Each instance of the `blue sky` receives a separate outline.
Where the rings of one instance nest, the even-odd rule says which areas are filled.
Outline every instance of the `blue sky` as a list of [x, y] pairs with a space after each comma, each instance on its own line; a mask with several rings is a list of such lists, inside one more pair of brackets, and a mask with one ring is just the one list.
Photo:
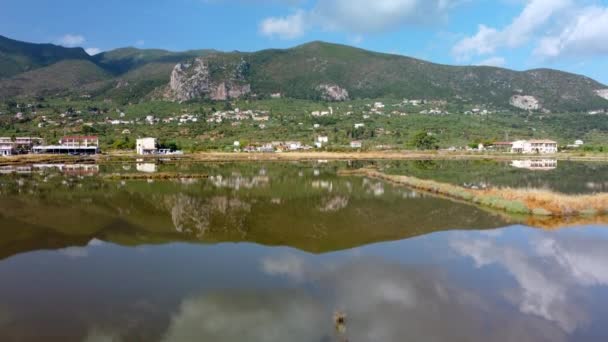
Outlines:
[[608, 0], [276, 0], [89, 0], [2, 0], [0, 4], [0, 34], [16, 39], [34, 42], [50, 42], [66, 46], [82, 46], [92, 53], [127, 46], [181, 50], [205, 48], [251, 51], [267, 48], [284, 48], [315, 40], [320, 40], [353, 45], [372, 50], [407, 55], [446, 64], [502, 66], [519, 70], [541, 67], [550, 67], [587, 75], [608, 85]]

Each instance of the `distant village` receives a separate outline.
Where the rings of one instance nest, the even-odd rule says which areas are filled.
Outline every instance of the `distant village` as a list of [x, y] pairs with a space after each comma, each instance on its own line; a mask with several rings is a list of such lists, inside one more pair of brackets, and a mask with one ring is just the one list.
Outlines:
[[[8, 156], [24, 154], [56, 154], [79, 155], [94, 155], [100, 153], [99, 140], [98, 136], [65, 136], [60, 139], [57, 144], [47, 145], [42, 138], [34, 137], [0, 137], [0, 156]], [[511, 142], [496, 142], [486, 146], [480, 143], [476, 149], [468, 147], [468, 151], [492, 151], [517, 154], [553, 154], [558, 152], [558, 142], [547, 139], [539, 140], [519, 140]], [[305, 151], [322, 148], [329, 143], [329, 137], [325, 135], [319, 135], [311, 145], [306, 144], [299, 141], [275, 141], [253, 145], [241, 146], [240, 141], [234, 141], [233, 146], [235, 152], [276, 152]], [[141, 155], [167, 155], [184, 154], [181, 151], [159, 148], [158, 139], [151, 137], [136, 139], [136, 154]], [[350, 149], [361, 149], [363, 145], [362, 141], [355, 140], [350, 142]], [[581, 139], [567, 146], [574, 149], [582, 147], [584, 143]], [[457, 151], [457, 147], [451, 147], [448, 151]]]
[[[125, 113], [116, 109], [117, 118], [106, 117], [102, 122], [87, 122], [77, 117], [82, 111], [70, 111], [59, 114], [60, 121], [55, 121], [44, 115], [37, 116], [39, 128], [51, 125], [59, 126], [68, 123], [91, 127], [95, 125], [128, 126], [120, 132], [126, 136], [131, 134], [132, 125], [151, 125], [174, 124], [179, 126], [204, 122], [211, 124], [221, 124], [228, 121], [232, 127], [238, 127], [245, 121], [250, 121], [259, 129], [265, 129], [272, 116], [268, 110], [242, 110], [237, 108], [228, 110], [218, 110], [206, 115], [183, 113], [162, 118], [154, 115], [128, 120]], [[88, 155], [101, 153], [98, 136], [65, 136], [56, 143], [46, 144], [43, 139], [36, 137], [0, 137], [0, 156], [7, 156], [23, 154], [55, 154]], [[302, 151], [332, 147], [349, 148], [354, 150], [369, 149], [395, 149], [393, 145], [378, 145], [370, 146], [368, 140], [354, 135], [352, 140], [341, 141], [340, 146], [335, 146], [335, 141], [324, 131], [319, 123], [312, 124], [314, 138], [309, 141], [291, 140], [257, 141], [253, 142], [235, 141], [228, 148], [235, 152], [279, 152]], [[365, 120], [374, 115], [383, 116], [406, 116], [416, 111], [415, 107], [421, 107], [417, 113], [427, 115], [447, 115], [451, 113], [445, 109], [445, 101], [410, 100], [406, 99], [399, 103], [387, 105], [382, 102], [367, 103], [364, 107], [360, 122], [358, 117], [352, 121], [351, 130], [355, 131], [367, 128]], [[534, 139], [499, 142], [473, 147], [450, 147], [448, 151], [464, 150], [474, 152], [492, 151], [519, 154], [550, 154], [558, 152], [558, 142], [548, 139]], [[160, 155], [181, 154], [181, 151], [159, 148], [158, 138], [147, 137], [136, 139], [136, 152], [140, 155]], [[486, 116], [496, 111], [480, 106], [474, 106], [463, 114]], [[335, 115], [335, 108], [329, 107], [325, 110], [316, 110], [309, 113], [310, 117], [317, 118]], [[572, 144], [566, 145], [570, 149], [577, 149], [584, 145], [583, 141], [577, 140]], [[377, 127], [373, 129], [376, 135], [390, 134], [388, 130]], [[348, 116], [353, 115], [352, 111], [344, 112], [344, 108], [340, 114]], [[35, 114], [35, 106], [28, 103], [27, 107]], [[23, 117], [24, 113], [16, 113], [15, 118]], [[225, 142], [227, 146], [231, 142]]]

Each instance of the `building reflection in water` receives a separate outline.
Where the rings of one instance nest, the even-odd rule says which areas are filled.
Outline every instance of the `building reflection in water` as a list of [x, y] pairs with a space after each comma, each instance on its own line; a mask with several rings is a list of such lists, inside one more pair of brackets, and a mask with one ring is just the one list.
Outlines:
[[557, 168], [558, 164], [557, 160], [551, 159], [539, 159], [537, 160], [515, 160], [511, 162], [511, 166], [516, 168], [532, 170], [533, 171], [548, 171], [553, 170]]

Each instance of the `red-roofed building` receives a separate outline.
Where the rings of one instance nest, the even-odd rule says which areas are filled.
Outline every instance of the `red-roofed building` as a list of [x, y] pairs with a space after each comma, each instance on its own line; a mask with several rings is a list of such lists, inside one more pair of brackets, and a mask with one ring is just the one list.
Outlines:
[[60, 141], [60, 145], [68, 147], [99, 147], [99, 140], [97, 136], [64, 136]]

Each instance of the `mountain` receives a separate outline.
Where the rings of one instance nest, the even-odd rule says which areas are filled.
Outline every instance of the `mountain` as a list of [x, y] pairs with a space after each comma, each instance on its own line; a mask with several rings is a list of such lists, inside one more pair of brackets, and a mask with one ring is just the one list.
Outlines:
[[116, 74], [123, 74], [143, 66], [150, 63], [167, 64], [174, 66], [178, 63], [185, 60], [206, 55], [216, 51], [212, 50], [194, 50], [182, 52], [174, 52], [166, 50], [156, 49], [139, 49], [132, 47], [122, 48], [100, 53], [92, 57], [95, 62], [103, 68]]
[[13, 76], [18, 74], [53, 64], [65, 60], [87, 60], [91, 57], [81, 48], [67, 48], [51, 44], [37, 44], [22, 42], [10, 39], [0, 35], [0, 79]]
[[[487, 104], [505, 108], [519, 108], [523, 110], [580, 111], [608, 108], [608, 87], [588, 77], [549, 69], [518, 71], [486, 66], [456, 66], [442, 65], [399, 55], [379, 53], [342, 45], [319, 42], [314, 42], [288, 49], [272, 49], [255, 52], [219, 52], [211, 50], [196, 50], [181, 52], [153, 49], [124, 48], [106, 52], [90, 57], [81, 49], [68, 49], [48, 44], [32, 44], [19, 42], [2, 37], [0, 41], [0, 74], [6, 78], [0, 82], [0, 98], [34, 95], [40, 93], [86, 93], [101, 98], [110, 98], [119, 102], [134, 102], [155, 98], [183, 101], [204, 99], [219, 100], [244, 97], [264, 98], [276, 94], [292, 98], [337, 101], [360, 98], [400, 98], [438, 100], [476, 104]], [[72, 69], [66, 66], [68, 61], [81, 61]], [[62, 74], [57, 74], [54, 64], [64, 62], [61, 66]], [[52, 80], [41, 82], [39, 78]]]
[[123, 103], [140, 101], [156, 89], [167, 84], [173, 69], [178, 62], [207, 55], [216, 51], [210, 50], [194, 50], [182, 52], [175, 52], [158, 49], [140, 49], [129, 47], [103, 52], [93, 57], [93, 61], [102, 68], [112, 74], [114, 78], [108, 81], [103, 88], [97, 89], [96, 93], [102, 96], [111, 98]]
[[[267, 96], [274, 93], [280, 93], [287, 97], [313, 99], [344, 99], [346, 94], [350, 98], [378, 98], [385, 97], [465, 101], [476, 103], [487, 103], [505, 107], [514, 105], [525, 109], [576, 110], [608, 107], [608, 101], [596, 93], [606, 86], [587, 77], [554, 70], [542, 69], [520, 72], [501, 68], [480, 66], [455, 66], [441, 65], [398, 55], [378, 53], [341, 45], [314, 42], [284, 50], [268, 50], [252, 53], [233, 53], [217, 54], [201, 59], [209, 70], [221, 70], [232, 69], [230, 73], [214, 78], [213, 84], [232, 83], [237, 76], [251, 86], [251, 91], [259, 96]], [[238, 75], [235, 59], [239, 59], [246, 64], [246, 75]], [[189, 63], [193, 68], [197, 68], [197, 63]], [[172, 85], [173, 91], [181, 85]]]
[[23, 96], [27, 97], [42, 96], [55, 96], [68, 95], [77, 89], [84, 92], [95, 89], [105, 82], [110, 76], [107, 72], [89, 60], [64, 60], [46, 67], [40, 68], [19, 74], [8, 79], [0, 80], [0, 93], [7, 97], [12, 97]]

